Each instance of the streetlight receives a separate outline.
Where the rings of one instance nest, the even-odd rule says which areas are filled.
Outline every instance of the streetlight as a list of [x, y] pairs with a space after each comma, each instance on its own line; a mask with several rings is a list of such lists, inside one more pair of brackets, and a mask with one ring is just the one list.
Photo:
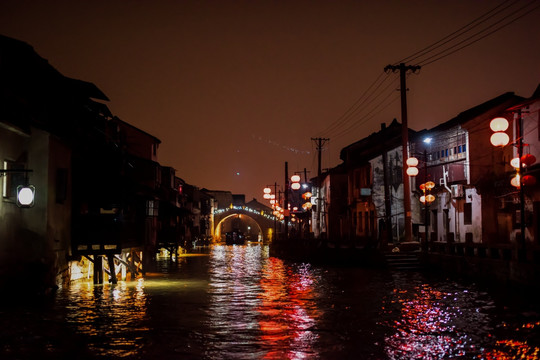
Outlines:
[[35, 186], [28, 184], [28, 173], [34, 171], [29, 169], [0, 169], [0, 176], [6, 176], [7, 174], [18, 173], [26, 173], [25, 181], [25, 185], [17, 185], [17, 206], [24, 208], [34, 207], [35, 193]]
[[[435, 183], [432, 181], [428, 181], [427, 166], [427, 150], [425, 147], [423, 152], [424, 170], [424, 182], [418, 186], [422, 190], [423, 194], [419, 199], [422, 204], [424, 204], [424, 243], [423, 250], [426, 251], [428, 242], [428, 233], [429, 211], [429, 207], [432, 202], [436, 199], [434, 195], [429, 192], [435, 187]], [[414, 177], [418, 175], [419, 171], [417, 167], [419, 163], [418, 159], [414, 157], [410, 157], [405, 161], [408, 167], [406, 172], [410, 177]], [[431, 144], [432, 138], [427, 136], [423, 141], [427, 145]]]

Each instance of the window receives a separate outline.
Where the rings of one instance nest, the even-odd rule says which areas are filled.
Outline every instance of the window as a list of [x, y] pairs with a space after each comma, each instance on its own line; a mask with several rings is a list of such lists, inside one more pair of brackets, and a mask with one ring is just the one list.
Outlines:
[[[3, 185], [2, 192], [3, 198], [15, 201], [17, 194], [17, 187], [20, 185], [26, 185], [26, 172], [6, 172], [3, 177]], [[4, 162], [4, 170], [23, 170], [26, 168], [24, 163], [6, 160]]]
[[464, 206], [464, 224], [467, 225], [471, 225], [472, 223], [472, 203], [465, 203]]
[[466, 152], [466, 146], [464, 143], [462, 146], [462, 151], [465, 152]]

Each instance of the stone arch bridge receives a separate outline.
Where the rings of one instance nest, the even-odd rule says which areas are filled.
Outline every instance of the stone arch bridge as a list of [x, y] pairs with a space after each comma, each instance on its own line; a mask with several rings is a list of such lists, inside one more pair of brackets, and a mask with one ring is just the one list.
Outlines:
[[[214, 225], [213, 232], [215, 240], [221, 240], [221, 226], [226, 220], [239, 215], [246, 216], [252, 219], [257, 224], [259, 232], [262, 236], [263, 242], [268, 242], [272, 239], [272, 235], [274, 234], [276, 222], [273, 214], [265, 211], [253, 209], [246, 206], [230, 206], [232, 207], [214, 210]], [[278, 224], [282, 223], [278, 221]]]

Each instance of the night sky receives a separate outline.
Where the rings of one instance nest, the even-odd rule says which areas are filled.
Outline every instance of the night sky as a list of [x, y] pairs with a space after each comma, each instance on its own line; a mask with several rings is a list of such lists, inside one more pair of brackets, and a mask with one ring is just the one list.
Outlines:
[[[111, 100], [108, 104], [113, 114], [160, 139], [159, 163], [177, 168], [177, 175], [195, 186], [246, 194], [247, 201], [254, 197], [262, 201], [262, 188], [275, 182], [284, 183], [284, 161], [289, 161], [289, 173], [308, 168], [310, 177], [317, 174], [316, 152], [311, 137], [326, 137], [331, 139], [323, 153], [323, 169], [340, 164], [339, 150], [381, 128], [379, 124], [401, 118], [397, 74], [384, 74], [383, 69], [446, 37], [501, 4], [477, 27], [464, 32], [455, 40], [438, 43], [441, 47], [406, 63], [424, 65], [419, 73], [408, 76], [409, 126], [416, 130], [432, 127], [450, 119], [461, 112], [508, 91], [529, 98], [540, 82], [540, 40], [539, 1], [267, 1], [42, 1], [0, 0], [0, 33], [26, 42], [65, 76], [95, 83]], [[506, 27], [440, 60], [437, 53], [445, 49], [456, 50], [475, 39], [464, 40], [485, 28], [476, 38], [484, 35], [507, 23]], [[509, 23], [514, 18], [527, 13], [521, 18]]]

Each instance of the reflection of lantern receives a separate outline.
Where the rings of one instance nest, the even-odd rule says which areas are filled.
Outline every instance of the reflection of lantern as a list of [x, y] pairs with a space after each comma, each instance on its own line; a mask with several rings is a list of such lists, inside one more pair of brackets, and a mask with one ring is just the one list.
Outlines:
[[521, 161], [525, 166], [529, 166], [535, 163], [536, 161], [536, 159], [534, 155], [529, 154], [525, 154], [521, 157]]
[[506, 133], [502, 132], [497, 132], [493, 134], [492, 135], [490, 139], [492, 145], [495, 146], [504, 146], [508, 144], [510, 139], [509, 138], [509, 137]]
[[520, 176], [518, 173], [516, 176], [511, 179], [511, 185], [517, 188], [520, 188]]
[[536, 179], [534, 176], [530, 175], [525, 175], [524, 177], [523, 175], [522, 184], [525, 186], [531, 186], [535, 184], [536, 184]]

